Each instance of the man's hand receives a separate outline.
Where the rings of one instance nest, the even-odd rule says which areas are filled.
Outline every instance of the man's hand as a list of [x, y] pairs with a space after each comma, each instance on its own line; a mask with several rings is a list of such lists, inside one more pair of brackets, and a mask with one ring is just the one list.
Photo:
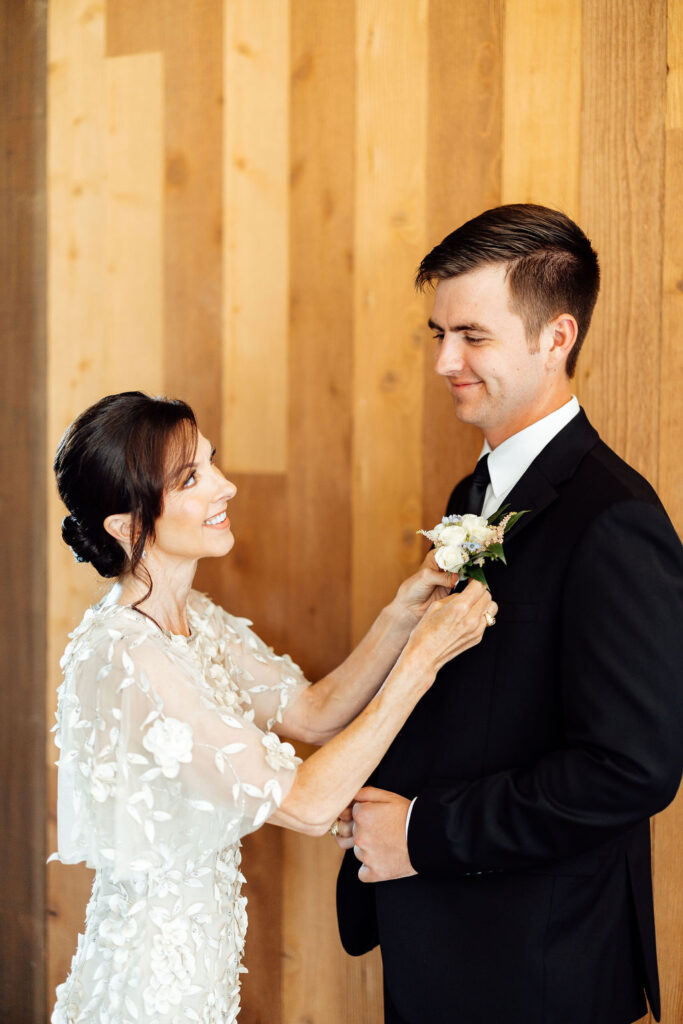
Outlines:
[[[406, 836], [406, 820], [410, 804], [409, 800], [397, 794], [372, 787], [365, 787], [359, 791], [351, 808], [352, 818], [350, 838], [338, 838], [339, 845], [345, 848], [353, 847], [355, 856], [362, 862], [358, 875], [362, 882], [377, 882], [416, 874], [409, 860]], [[348, 822], [342, 818], [345, 834], [349, 831]]]

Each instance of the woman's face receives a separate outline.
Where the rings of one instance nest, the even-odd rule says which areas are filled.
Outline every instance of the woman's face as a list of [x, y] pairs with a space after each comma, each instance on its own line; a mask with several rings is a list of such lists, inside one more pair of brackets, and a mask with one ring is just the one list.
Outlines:
[[156, 536], [152, 546], [154, 557], [167, 556], [176, 559], [193, 559], [224, 556], [235, 545], [226, 506], [236, 493], [236, 487], [225, 478], [213, 461], [215, 452], [210, 442], [199, 432], [197, 448], [192, 463], [183, 468], [177, 485], [165, 493], [162, 513], [155, 523]]

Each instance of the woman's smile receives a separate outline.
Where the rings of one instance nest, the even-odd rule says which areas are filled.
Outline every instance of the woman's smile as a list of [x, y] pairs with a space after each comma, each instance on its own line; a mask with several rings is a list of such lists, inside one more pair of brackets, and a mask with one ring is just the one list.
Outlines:
[[227, 516], [227, 511], [225, 508], [223, 511], [206, 520], [203, 525], [210, 528], [217, 529], [224, 529], [230, 527], [230, 521]]

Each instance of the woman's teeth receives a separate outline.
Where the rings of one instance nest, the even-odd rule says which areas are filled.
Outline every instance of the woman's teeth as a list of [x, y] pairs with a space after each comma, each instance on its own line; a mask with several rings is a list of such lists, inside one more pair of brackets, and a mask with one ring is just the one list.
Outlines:
[[217, 525], [224, 522], [227, 517], [227, 513], [224, 509], [224, 511], [209, 519], [205, 520], [205, 525]]

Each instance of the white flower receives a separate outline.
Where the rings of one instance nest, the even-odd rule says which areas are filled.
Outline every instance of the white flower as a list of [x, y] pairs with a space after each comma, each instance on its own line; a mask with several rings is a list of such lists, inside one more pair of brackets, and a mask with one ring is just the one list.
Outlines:
[[441, 526], [437, 542], [437, 546], [450, 547], [458, 547], [464, 543], [467, 539], [467, 530], [462, 526], [452, 525]]
[[270, 767], [276, 770], [283, 768], [294, 769], [301, 763], [301, 759], [296, 756], [293, 746], [287, 742], [281, 742], [276, 734], [271, 732], [266, 732], [262, 738], [262, 742], [266, 749], [266, 761]]
[[469, 557], [469, 553], [465, 551], [459, 546], [442, 546], [436, 548], [435, 555], [435, 560], [441, 569], [448, 572], [457, 572]]
[[180, 763], [188, 763], [192, 760], [193, 732], [189, 725], [174, 718], [158, 718], [148, 730], [143, 739], [143, 746], [154, 755], [155, 762], [162, 770], [163, 775], [170, 779], [178, 775]]
[[137, 923], [133, 918], [127, 919], [124, 917], [107, 917], [102, 920], [99, 927], [99, 937], [101, 941], [108, 945], [119, 946], [124, 946], [127, 942], [134, 937], [137, 931]]
[[100, 762], [102, 763], [93, 762], [90, 768], [90, 793], [94, 800], [100, 803], [104, 803], [110, 795], [114, 795], [116, 786], [117, 766], [116, 762]]
[[485, 545], [492, 539], [493, 531], [484, 518], [473, 514], [467, 514], [462, 517], [462, 526], [466, 530], [469, 540]]

